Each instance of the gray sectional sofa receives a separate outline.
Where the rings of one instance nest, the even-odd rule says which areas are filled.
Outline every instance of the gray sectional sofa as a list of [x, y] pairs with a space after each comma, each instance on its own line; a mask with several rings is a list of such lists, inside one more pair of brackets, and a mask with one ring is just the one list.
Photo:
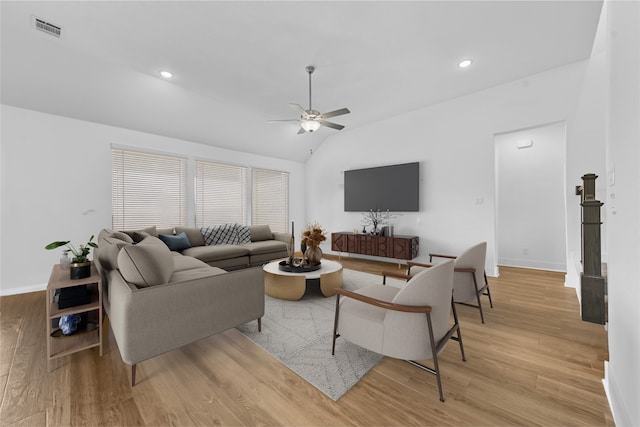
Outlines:
[[[165, 229], [150, 228], [143, 230], [123, 232], [105, 229], [98, 235], [98, 249], [94, 249], [94, 258], [103, 280], [103, 297], [104, 307], [123, 361], [131, 366], [131, 385], [135, 385], [137, 364], [152, 357], [253, 320], [257, 320], [257, 329], [261, 329], [261, 318], [264, 314], [264, 274], [260, 264], [287, 256], [287, 244], [270, 232], [268, 226], [255, 226], [251, 228], [251, 243], [241, 244], [206, 245], [200, 229], [184, 227]], [[170, 245], [183, 244], [186, 234], [189, 247], [178, 251], [170, 250]]]
[[261, 265], [276, 259], [287, 257], [287, 249], [290, 235], [286, 233], [272, 232], [268, 225], [247, 226], [250, 235], [246, 243], [225, 243], [229, 240], [222, 239], [214, 244], [206, 244], [202, 229], [194, 227], [183, 227], [161, 228], [151, 227], [135, 231], [124, 231], [135, 241], [139, 240], [147, 235], [158, 237], [175, 236], [185, 233], [189, 243], [189, 247], [178, 251], [183, 255], [198, 259], [212, 266], [228, 270]]

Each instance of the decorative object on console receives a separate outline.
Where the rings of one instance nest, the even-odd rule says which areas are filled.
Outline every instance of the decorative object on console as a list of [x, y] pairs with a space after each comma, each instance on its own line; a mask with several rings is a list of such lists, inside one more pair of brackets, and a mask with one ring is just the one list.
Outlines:
[[62, 246], [66, 246], [73, 255], [74, 256], [69, 266], [70, 272], [70, 279], [80, 279], [88, 277], [91, 275], [91, 263], [88, 258], [91, 248], [96, 248], [99, 246], [92, 241], [94, 237], [93, 234], [85, 245], [80, 245], [78, 250], [68, 241], [56, 241], [45, 246], [45, 249], [50, 250], [55, 249]]
[[322, 242], [326, 240], [326, 234], [321, 225], [316, 222], [312, 224], [308, 224], [302, 234], [302, 244], [307, 248], [304, 255], [309, 265], [313, 266], [320, 262], [322, 255], [322, 251], [319, 246]]
[[392, 214], [388, 211], [390, 210], [382, 211], [379, 209], [376, 210], [370, 209], [369, 212], [363, 213], [364, 218], [363, 218], [362, 222], [364, 225], [363, 229], [363, 233], [366, 233], [366, 226], [368, 225], [373, 227], [373, 230], [371, 232], [372, 235], [379, 235], [378, 226], [382, 226], [389, 223], [390, 220], [397, 216]]

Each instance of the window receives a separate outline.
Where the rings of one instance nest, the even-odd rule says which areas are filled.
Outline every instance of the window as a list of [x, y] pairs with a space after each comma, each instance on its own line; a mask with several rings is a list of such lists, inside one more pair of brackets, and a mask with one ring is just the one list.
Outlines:
[[195, 160], [195, 201], [196, 227], [229, 223], [247, 224], [247, 169], [246, 167]]
[[186, 225], [187, 158], [172, 156], [138, 152], [121, 149], [112, 149], [112, 225], [114, 229], [138, 229], [154, 225], [160, 227], [166, 227]]
[[289, 174], [284, 172], [254, 168], [252, 171], [252, 225], [265, 224], [269, 225], [272, 231], [283, 232], [287, 232], [289, 220]]

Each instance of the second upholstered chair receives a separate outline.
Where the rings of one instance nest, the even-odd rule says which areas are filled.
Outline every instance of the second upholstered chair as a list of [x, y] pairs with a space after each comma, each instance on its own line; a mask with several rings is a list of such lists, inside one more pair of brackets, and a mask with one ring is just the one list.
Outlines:
[[[336, 338], [340, 337], [352, 343], [383, 355], [405, 360], [436, 375], [440, 399], [444, 401], [438, 356], [444, 349], [450, 338], [459, 342], [462, 360], [466, 360], [457, 316], [452, 299], [453, 273], [453, 261], [446, 260], [414, 275], [402, 288], [380, 285], [369, 286], [353, 292], [342, 289], [336, 289], [337, 294], [332, 353], [335, 353]], [[429, 359], [433, 360], [433, 369], [415, 361]], [[453, 311], [453, 325], [450, 325], [450, 319]]]
[[[493, 305], [488, 281], [485, 272], [486, 242], [482, 242], [469, 247], [457, 256], [429, 253], [430, 261], [436, 258], [454, 259], [454, 268], [453, 299], [457, 303], [474, 307], [479, 309], [482, 323], [484, 323], [484, 315], [480, 296], [484, 295], [488, 297], [491, 309]], [[393, 272], [382, 272], [386, 281], [386, 276], [409, 279], [420, 271], [431, 268], [432, 264], [420, 263], [409, 261], [407, 264], [409, 268], [406, 275]]]

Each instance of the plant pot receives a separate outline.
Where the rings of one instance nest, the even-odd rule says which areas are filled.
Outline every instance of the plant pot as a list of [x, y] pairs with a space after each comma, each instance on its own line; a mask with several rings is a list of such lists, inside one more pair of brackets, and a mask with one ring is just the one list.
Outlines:
[[89, 261], [79, 263], [75, 262], [70, 264], [70, 279], [79, 279], [86, 278], [91, 276], [91, 262]]
[[319, 246], [308, 246], [306, 251], [305, 253], [305, 257], [309, 266], [313, 266], [317, 265], [320, 261], [322, 257], [322, 251]]

